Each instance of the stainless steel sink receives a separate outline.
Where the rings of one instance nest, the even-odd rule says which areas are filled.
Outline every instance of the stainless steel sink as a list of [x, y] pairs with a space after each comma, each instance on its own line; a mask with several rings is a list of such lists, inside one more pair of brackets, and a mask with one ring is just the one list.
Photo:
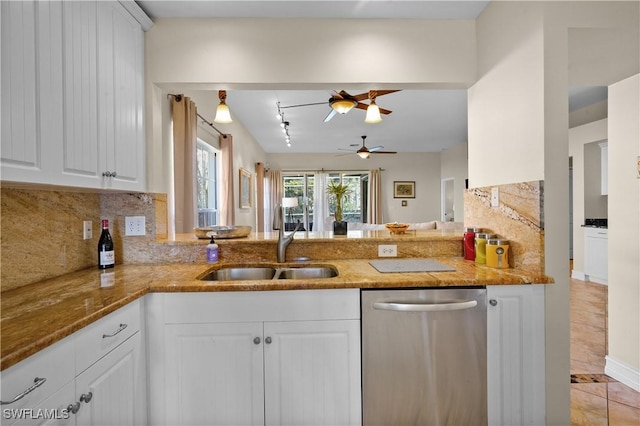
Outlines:
[[233, 281], [244, 280], [248, 281], [257, 280], [286, 279], [308, 279], [329, 278], [338, 276], [338, 272], [333, 266], [326, 266], [308, 265], [310, 266], [281, 267], [243, 266], [225, 267], [207, 272], [198, 278], [199, 280], [216, 281]]
[[269, 267], [228, 267], [215, 270], [209, 272], [205, 275], [199, 278], [200, 280], [221, 281], [250, 280], [266, 280], [273, 279], [276, 273], [276, 269]]
[[336, 277], [338, 274], [336, 269], [331, 267], [326, 267], [304, 267], [288, 268], [280, 270], [277, 276], [278, 279], [306, 279], [327, 278]]

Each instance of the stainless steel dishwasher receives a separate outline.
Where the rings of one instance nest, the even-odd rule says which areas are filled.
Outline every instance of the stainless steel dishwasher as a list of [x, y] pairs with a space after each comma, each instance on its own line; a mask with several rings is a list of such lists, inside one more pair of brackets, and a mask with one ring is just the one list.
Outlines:
[[362, 290], [362, 338], [363, 422], [364, 426], [415, 425], [487, 425], [486, 332], [486, 289], [439, 289], [382, 290]]

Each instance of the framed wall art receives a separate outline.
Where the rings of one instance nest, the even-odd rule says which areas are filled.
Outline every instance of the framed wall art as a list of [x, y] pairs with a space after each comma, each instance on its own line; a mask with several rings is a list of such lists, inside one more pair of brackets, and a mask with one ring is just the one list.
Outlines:
[[415, 198], [415, 181], [394, 181], [394, 198]]
[[239, 172], [239, 196], [240, 208], [251, 208], [252, 192], [252, 174], [248, 171], [240, 167]]

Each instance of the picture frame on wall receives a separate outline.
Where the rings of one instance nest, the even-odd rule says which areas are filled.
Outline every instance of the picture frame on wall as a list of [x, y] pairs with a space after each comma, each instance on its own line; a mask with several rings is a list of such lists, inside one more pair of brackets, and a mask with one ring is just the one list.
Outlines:
[[252, 192], [252, 173], [242, 168], [239, 168], [239, 201], [241, 209], [251, 208]]
[[394, 198], [415, 198], [415, 181], [394, 181]]

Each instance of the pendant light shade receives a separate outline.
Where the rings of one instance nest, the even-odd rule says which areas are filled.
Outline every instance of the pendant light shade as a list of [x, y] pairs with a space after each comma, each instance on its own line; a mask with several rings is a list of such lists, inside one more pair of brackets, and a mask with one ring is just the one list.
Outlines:
[[330, 102], [330, 106], [340, 114], [345, 114], [357, 105], [357, 101], [348, 99], [335, 99]]
[[225, 102], [226, 100], [226, 91], [221, 89], [218, 93], [219, 100], [220, 102], [216, 109], [216, 113], [215, 117], [213, 121], [217, 123], [227, 124], [233, 122], [232, 117], [231, 119], [230, 111], [228, 107]]
[[366, 116], [364, 121], [367, 123], [379, 123], [383, 120], [382, 119], [380, 112], [379, 107], [376, 105], [375, 100], [371, 100], [371, 102], [367, 109]]

